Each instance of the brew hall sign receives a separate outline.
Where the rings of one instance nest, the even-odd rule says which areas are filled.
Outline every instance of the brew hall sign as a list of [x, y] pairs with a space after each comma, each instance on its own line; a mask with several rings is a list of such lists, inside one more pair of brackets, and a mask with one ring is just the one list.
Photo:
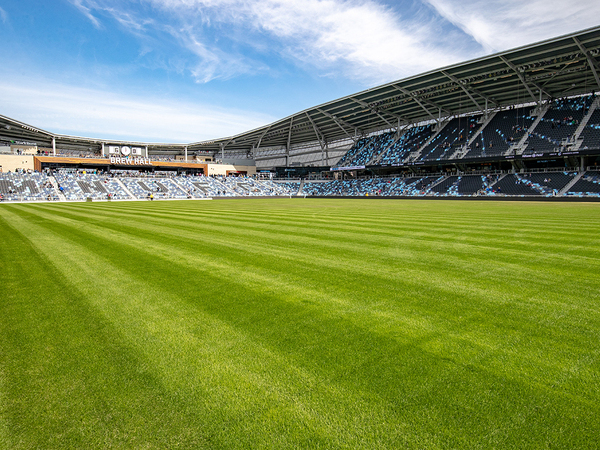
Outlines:
[[119, 146], [108, 146], [110, 163], [118, 165], [151, 165], [150, 159], [146, 157], [143, 157], [143, 152], [141, 147]]

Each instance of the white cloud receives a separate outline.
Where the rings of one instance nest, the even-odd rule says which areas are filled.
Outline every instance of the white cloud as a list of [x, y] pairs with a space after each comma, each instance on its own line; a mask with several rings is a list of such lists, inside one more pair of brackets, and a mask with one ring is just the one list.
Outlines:
[[89, 19], [96, 28], [101, 28], [100, 22], [98, 20], [91, 12], [91, 10], [97, 8], [97, 6], [95, 2], [91, 0], [69, 0], [73, 5]]
[[57, 133], [69, 134], [106, 139], [138, 140], [146, 142], [163, 142], [186, 143], [238, 134], [274, 121], [272, 117], [244, 111], [224, 109], [207, 105], [200, 105], [146, 98], [141, 99], [108, 92], [34, 80], [24, 83], [20, 80], [15, 83], [0, 83], [0, 98], [2, 98], [2, 114], [23, 122]]
[[353, 79], [370, 85], [408, 76], [493, 52], [518, 46], [596, 25], [600, 4], [597, 0], [586, 0], [566, 5], [563, 0], [419, 0], [402, 0], [393, 8], [375, 0], [143, 0], [135, 1], [111, 0], [69, 0], [98, 27], [99, 23], [93, 13], [113, 18], [125, 29], [144, 40], [157, 42], [164, 38], [173, 39], [187, 59], [186, 68], [198, 82], [203, 83], [218, 79], [225, 80], [245, 74], [267, 73], [284, 60], [316, 75]]
[[8, 19], [8, 15], [4, 9], [0, 7], [0, 19], [1, 19], [3, 23], [7, 23]]
[[[168, 33], [198, 59], [189, 69], [199, 82], [206, 82], [216, 79], [226, 79], [243, 74], [266, 73], [272, 57], [280, 57], [319, 75], [333, 74], [370, 83], [387, 81], [460, 61], [466, 56], [463, 46], [445, 42], [438, 37], [439, 27], [428, 9], [426, 14], [413, 11], [405, 17], [388, 7], [371, 0], [263, 0], [259, 1], [237, 0], [144, 0], [145, 7], [134, 9], [131, 3], [112, 0], [71, 0], [89, 17], [91, 9], [109, 15], [123, 25], [132, 23], [137, 25], [125, 29], [138, 33], [144, 28], [138, 24], [147, 24], [146, 32]], [[251, 59], [244, 53], [250, 48], [256, 50], [257, 55]], [[148, 14], [155, 14], [155, 19], [149, 18]]]
[[477, 0], [423, 0], [430, 4], [439, 14], [471, 36], [489, 52], [505, 50], [577, 31], [597, 25], [600, 12], [600, 3], [596, 0], [583, 0], [576, 2], [566, 2], [562, 0], [488, 0], [484, 2]]
[[434, 39], [434, 23], [422, 16], [405, 18], [389, 8], [371, 1], [359, 2], [345, 2], [337, 0], [306, 0], [302, 2], [270, 0], [252, 3], [251, 22], [285, 42], [285, 53], [287, 57], [300, 59], [303, 63], [322, 69], [342, 69], [346, 75], [356, 79], [371, 81], [387, 81], [431, 69], [460, 60], [459, 53], [455, 48], [439, 48], [427, 43]]

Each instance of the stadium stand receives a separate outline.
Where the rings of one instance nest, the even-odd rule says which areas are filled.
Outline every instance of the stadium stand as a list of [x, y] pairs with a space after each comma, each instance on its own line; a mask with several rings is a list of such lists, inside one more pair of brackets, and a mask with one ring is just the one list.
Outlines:
[[600, 196], [600, 172], [594, 171], [588, 171], [572, 186], [569, 189], [566, 193], [566, 195], [588, 196], [595, 197]]
[[563, 146], [572, 141], [572, 137], [581, 121], [595, 98], [591, 95], [576, 98], [555, 100], [532, 132], [529, 137], [526, 152], [531, 153], [547, 153]]
[[438, 161], [444, 159], [448, 159], [456, 151], [466, 145], [470, 138], [478, 129], [478, 123], [481, 116], [471, 116], [469, 117], [457, 117], [453, 119], [443, 128], [439, 134], [435, 136], [429, 144], [422, 150], [420, 159], [424, 161], [427, 160], [434, 160]]
[[482, 194], [486, 187], [486, 177], [479, 175], [469, 175], [460, 177], [458, 186], [457, 187], [457, 196], [469, 196], [473, 195]]
[[580, 148], [586, 149], [589, 148], [600, 148], [600, 109], [596, 109], [592, 114], [581, 134], [580, 137], [582, 141]]
[[370, 177], [366, 178], [327, 181], [311, 180], [288, 182], [256, 179], [248, 177], [175, 176], [171, 177], [132, 176], [114, 177], [108, 174], [89, 174], [63, 172], [50, 176], [45, 173], [0, 173], [0, 192], [3, 201], [16, 202], [59, 200], [63, 201], [149, 199], [151, 194], [154, 199], [195, 199], [221, 197], [284, 196], [296, 195], [307, 196], [399, 196], [409, 197], [428, 196], [450, 197], [473, 196], [511, 196], [522, 197], [529, 196], [540, 197], [563, 196], [600, 197], [600, 175], [598, 171], [590, 171], [580, 174], [576, 171], [546, 171], [500, 174], [445, 174], [417, 176]]
[[109, 197], [116, 200], [130, 199], [130, 197], [117, 180], [106, 175], [75, 173], [59, 172], [54, 175], [59, 187], [66, 200], [83, 200], [88, 198], [95, 199], [105, 199]]
[[393, 143], [395, 133], [391, 132], [388, 132], [358, 140], [356, 144], [342, 157], [338, 163], [339, 166], [359, 166], [368, 164], [381, 152], [388, 148]]
[[522, 174], [518, 177], [526, 183], [537, 190], [544, 195], [556, 195], [572, 181], [577, 174], [577, 172], [545, 172], [543, 173], [536, 173]]
[[480, 134], [471, 143], [469, 149], [465, 156], [467, 158], [496, 156], [505, 154], [511, 145], [518, 143], [533, 123], [535, 118], [530, 116], [529, 110], [524, 108], [516, 108], [498, 112], [482, 130]]
[[488, 187], [488, 194], [519, 196], [540, 196], [541, 192], [535, 188], [531, 182], [514, 174], [507, 174], [490, 187]]
[[120, 179], [123, 183], [136, 199], [146, 199], [152, 194], [153, 198], [172, 199], [181, 199], [188, 198], [188, 196], [184, 189], [178, 186], [175, 181], [169, 178], [158, 178], [152, 179], [148, 178], [144, 179], [127, 177]]
[[295, 195], [299, 194], [300, 189], [301, 185], [301, 182], [275, 182], [274, 184], [279, 191], [279, 192], [283, 192], [283, 195]]
[[52, 181], [46, 174], [40, 173], [0, 173], [0, 193], [5, 201], [25, 201], [58, 200], [59, 196]]
[[414, 152], [421, 148], [434, 132], [432, 124], [421, 126], [416, 126], [409, 129], [393, 144], [389, 148], [382, 156], [379, 162], [382, 164], [399, 164], [405, 161], [411, 152]]

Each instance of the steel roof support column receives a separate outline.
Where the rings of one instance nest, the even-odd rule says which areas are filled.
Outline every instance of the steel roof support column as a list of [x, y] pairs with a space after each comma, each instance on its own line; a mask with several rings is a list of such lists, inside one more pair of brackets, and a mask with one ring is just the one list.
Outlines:
[[363, 134], [362, 130], [359, 129], [354, 127], [350, 124], [342, 120], [331, 114], [326, 112], [320, 108], [316, 108], [317, 112], [318, 111], [327, 117], [333, 120], [344, 133], [354, 142], [356, 142], [356, 138], [350, 135], [347, 131], [342, 125], [342, 124], [347, 126], [350, 128], [360, 132], [361, 136]]
[[577, 45], [586, 57], [591, 70], [595, 78], [597, 84], [600, 89], [600, 78], [596, 69], [600, 69], [597, 61], [582, 44], [577, 37], [573, 37], [573, 39]]
[[271, 125], [269, 125], [265, 130], [260, 137], [256, 146], [257, 151], [260, 147], [262, 140], [266, 134], [267, 134], [271, 127]]
[[53, 156], [56, 156], [56, 142], [55, 137], [52, 137], [52, 144]]
[[[480, 91], [470, 86], [469, 86], [468, 90], [457, 78], [449, 74], [444, 71], [440, 72], [443, 74], [461, 87], [468, 95], [468, 91], [473, 93], [479, 96], [485, 100], [487, 105], [488, 100], [497, 107], [499, 106], [497, 102], [487, 96]], [[478, 103], [471, 97], [475, 104]], [[477, 107], [481, 110], [481, 107]]]
[[[352, 97], [349, 97], [351, 100], [368, 109], [379, 117], [387, 124], [391, 127], [389, 128], [394, 128], [394, 125], [393, 125], [389, 122], [381, 115], [377, 109], [373, 108], [370, 107], [366, 102], [356, 99]], [[400, 116], [398, 116], [392, 113], [385, 111], [385, 113], [399, 120], [400, 122]]]
[[292, 132], [293, 122], [293, 115], [290, 119], [287, 142], [286, 147], [286, 167], [289, 167], [289, 161], [290, 155], [289, 157], [290, 149]]
[[105, 144], [103, 141], [101, 144], [101, 156], [104, 157], [105, 155]]
[[[416, 95], [412, 93], [408, 90], [404, 88], [400, 87], [396, 85], [392, 85], [392, 88], [393, 87], [399, 91], [407, 95], [415, 101], [433, 120], [439, 122], [439, 118], [437, 118], [432, 114], [430, 110], [426, 108], [422, 102], [418, 99]], [[435, 104], [431, 102], [427, 101], [427, 103], [437, 108], [441, 111], [442, 111], [442, 108]], [[443, 111], [447, 113], [449, 112], [445, 111]], [[440, 113], [441, 116], [441, 112]]]
[[[515, 65], [509, 61], [503, 56], [498, 57], [509, 67], [514, 71], [528, 92], [532, 98], [534, 102], [538, 101], [535, 96], [526, 80]], [[540, 86], [535, 83], [531, 84], [538, 89], [542, 93], [546, 94], [549, 99], [551, 96], [546, 92]]]
[[309, 112], [305, 112], [305, 113], [311, 124], [316, 135], [318, 141], [321, 147], [321, 150], [323, 150], [324, 144], [323, 146], [324, 137], [308, 113]]
[[476, 106], [481, 112], [483, 109], [471, 94], [459, 80], [455, 77], [451, 75], [444, 71], [440, 72], [447, 77], [452, 81], [458, 85], [466, 94]]
[[185, 146], [184, 149], [184, 157], [186, 163], [188, 160], [188, 146]]

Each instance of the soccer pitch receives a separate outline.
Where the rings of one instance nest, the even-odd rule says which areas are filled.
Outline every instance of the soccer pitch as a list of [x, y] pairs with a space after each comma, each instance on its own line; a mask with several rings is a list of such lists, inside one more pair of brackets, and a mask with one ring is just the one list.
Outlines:
[[0, 205], [0, 449], [52, 448], [575, 448], [600, 448], [600, 204], [403, 200], [257, 199], [249, 200]]

